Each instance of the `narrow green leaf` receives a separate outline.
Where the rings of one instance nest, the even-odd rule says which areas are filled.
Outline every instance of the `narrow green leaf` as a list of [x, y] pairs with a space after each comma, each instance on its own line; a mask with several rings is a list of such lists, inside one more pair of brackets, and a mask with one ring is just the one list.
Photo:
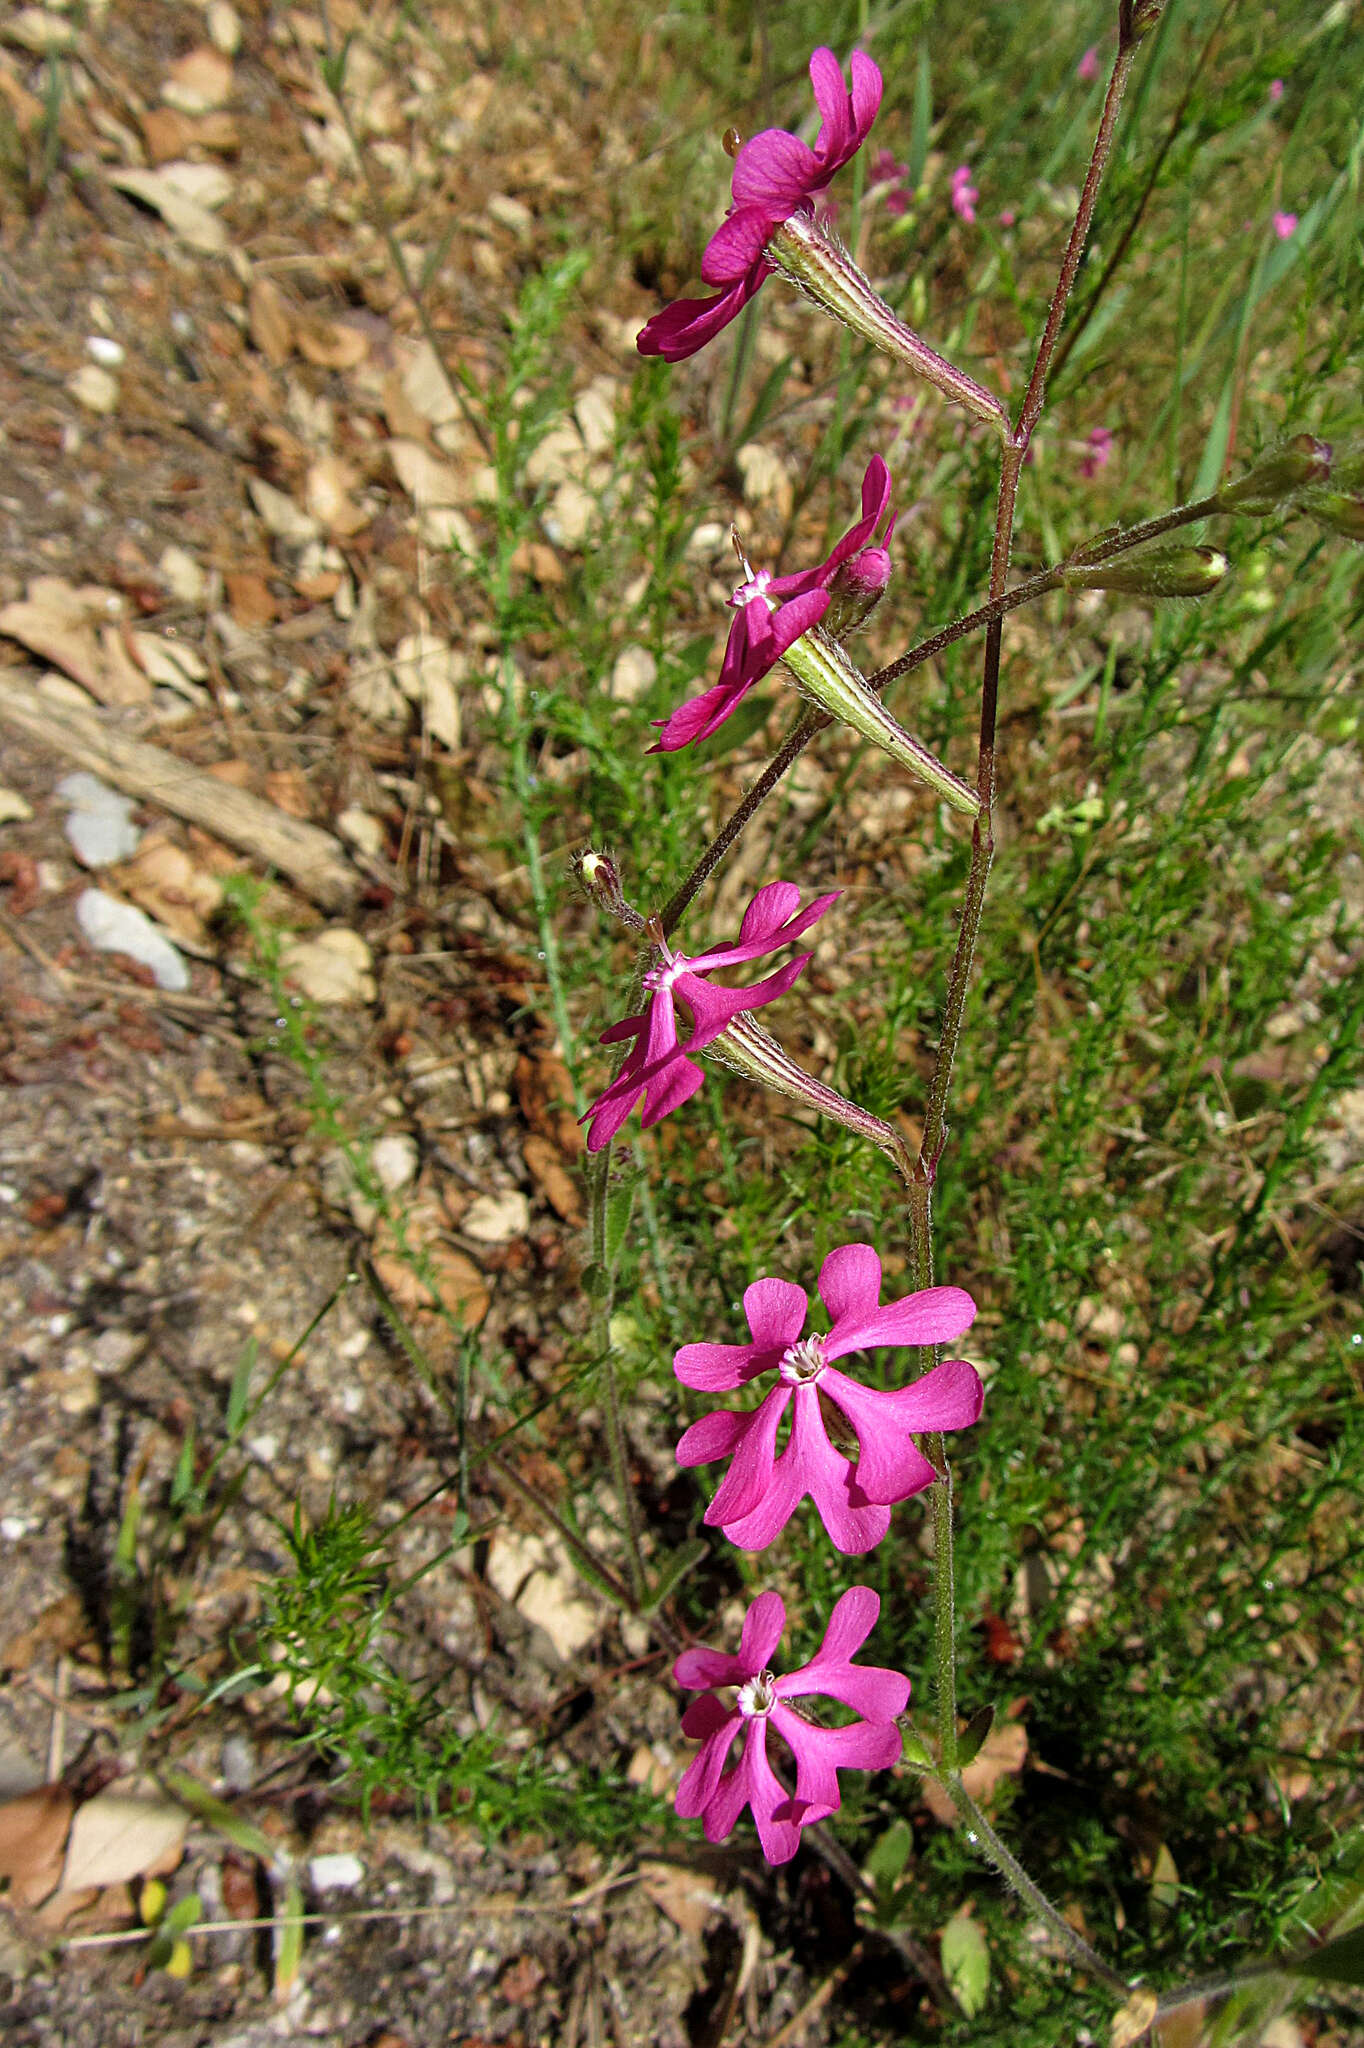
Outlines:
[[1364, 1922], [1307, 1955], [1283, 1966], [1286, 1974], [1318, 1980], [1364, 1986]]
[[913, 1833], [909, 1823], [903, 1819], [898, 1819], [878, 1837], [864, 1863], [864, 1874], [879, 1888], [890, 1889], [903, 1874], [913, 1845]]
[[987, 1998], [990, 1976], [990, 1958], [988, 1945], [982, 1928], [963, 1908], [946, 1924], [941, 1939], [941, 1961], [951, 1992], [969, 2019], [983, 2010]]
[[963, 1768], [974, 1759], [993, 1727], [996, 1711], [995, 1707], [991, 1702], [973, 1714], [958, 1738], [957, 1751], [957, 1763], [959, 1768]]
[[229, 1390], [226, 1415], [226, 1426], [229, 1437], [235, 1439], [241, 1432], [247, 1419], [250, 1382], [258, 1354], [257, 1341], [254, 1337], [248, 1340], [235, 1370]]

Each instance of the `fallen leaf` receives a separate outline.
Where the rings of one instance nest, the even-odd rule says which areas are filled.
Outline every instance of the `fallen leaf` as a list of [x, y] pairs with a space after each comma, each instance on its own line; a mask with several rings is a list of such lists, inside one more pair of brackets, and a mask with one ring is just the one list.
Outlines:
[[227, 572], [224, 577], [224, 585], [231, 617], [239, 625], [250, 630], [270, 623], [278, 616], [280, 605], [262, 576], [251, 572]]
[[369, 352], [369, 340], [360, 328], [347, 322], [310, 314], [296, 313], [294, 317], [294, 334], [299, 353], [314, 366], [342, 371], [354, 368], [365, 360]]
[[526, 1165], [551, 1206], [564, 1222], [579, 1226], [583, 1221], [583, 1208], [578, 1180], [564, 1165], [558, 1150], [551, 1140], [532, 1134], [525, 1140], [523, 1151]]
[[1155, 2017], [1158, 2005], [1158, 1997], [1155, 1991], [1146, 1987], [1141, 1987], [1133, 1992], [1125, 2004], [1114, 2014], [1110, 2023], [1110, 2048], [1129, 2048], [1146, 2033]]
[[[467, 1331], [479, 1326], [488, 1312], [491, 1298], [484, 1275], [468, 1256], [438, 1238], [426, 1242], [414, 1241], [420, 1252], [423, 1273], [415, 1272], [411, 1260], [394, 1251], [377, 1251], [374, 1255], [374, 1268], [397, 1307], [409, 1316], [434, 1309], [433, 1292], [442, 1307]], [[407, 1218], [409, 1247], [414, 1245], [411, 1213]], [[378, 1242], [389, 1233], [380, 1230]]]
[[190, 1816], [184, 1809], [161, 1798], [108, 1788], [78, 1807], [73, 1818], [62, 1881], [63, 1892], [117, 1884], [137, 1878], [165, 1875], [179, 1866]]
[[196, 865], [188, 852], [165, 837], [148, 836], [134, 859], [123, 866], [116, 880], [143, 910], [176, 936], [192, 944], [203, 945], [208, 939], [207, 921], [213, 917], [222, 904], [222, 883]]
[[335, 455], [320, 457], [310, 465], [305, 478], [305, 502], [307, 510], [332, 535], [343, 538], [351, 536], [370, 523], [372, 515], [348, 495], [360, 478], [354, 467]]
[[187, 197], [167, 178], [164, 169], [106, 170], [105, 175], [109, 183], [155, 211], [178, 238], [203, 253], [222, 253], [229, 245], [229, 237], [222, 223], [206, 207]]
[[281, 969], [288, 980], [306, 997], [318, 1003], [373, 1003], [377, 991], [372, 972], [372, 953], [359, 933], [344, 927], [333, 927], [311, 936], [287, 941], [281, 951]]
[[[962, 1783], [973, 1799], [986, 1802], [1001, 1777], [1020, 1773], [1027, 1755], [1028, 1741], [1026, 1730], [1021, 1723], [1014, 1721], [997, 1725], [983, 1743], [975, 1758], [962, 1770]], [[921, 1794], [935, 1817], [945, 1825], [958, 1825], [959, 1816], [947, 1793], [932, 1778], [925, 1778]]]
[[231, 96], [233, 85], [233, 67], [229, 58], [219, 50], [202, 46], [190, 51], [171, 65], [161, 89], [161, 98], [169, 105], [183, 113], [198, 114], [223, 106]]
[[103, 704], [117, 706], [146, 702], [152, 693], [148, 679], [129, 656], [115, 621], [122, 618], [122, 600], [116, 593], [95, 585], [75, 587], [59, 577], [37, 577], [28, 584], [25, 598], [0, 608], [0, 633], [12, 638], [72, 678]]
[[294, 328], [293, 312], [285, 296], [271, 280], [258, 274], [252, 277], [248, 297], [248, 323], [251, 340], [273, 367], [281, 367], [287, 362], [292, 351]]
[[306, 778], [297, 767], [269, 771], [263, 779], [264, 791], [271, 802], [290, 815], [305, 820], [310, 816], [311, 805]]
[[320, 524], [297, 506], [291, 497], [259, 477], [252, 476], [247, 478], [247, 489], [258, 514], [269, 533], [291, 545], [303, 546], [322, 537]]
[[493, 1534], [486, 1566], [488, 1582], [529, 1621], [543, 1631], [556, 1655], [565, 1662], [595, 1638], [601, 1628], [603, 1603], [593, 1601], [590, 1592], [578, 1574], [561, 1540], [551, 1532], [544, 1535], [503, 1528]]
[[162, 180], [187, 199], [200, 206], [212, 210], [224, 204], [235, 190], [235, 181], [221, 165], [185, 160], [171, 160], [159, 169]]
[[58, 1783], [37, 1788], [0, 1805], [0, 1878], [7, 1880], [7, 1899], [20, 1908], [34, 1908], [53, 1893], [60, 1879], [74, 1803], [69, 1791]]
[[723, 1910], [723, 1899], [709, 1880], [695, 1870], [661, 1861], [643, 1861], [637, 1866], [641, 1886], [649, 1900], [684, 1933], [699, 1938], [716, 1912]]

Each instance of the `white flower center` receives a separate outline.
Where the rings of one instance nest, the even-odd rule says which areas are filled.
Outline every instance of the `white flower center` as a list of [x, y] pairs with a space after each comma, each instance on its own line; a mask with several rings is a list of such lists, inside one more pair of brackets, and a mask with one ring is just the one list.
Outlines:
[[788, 1385], [805, 1385], [817, 1382], [824, 1372], [826, 1363], [823, 1353], [823, 1340], [816, 1334], [796, 1341], [783, 1354], [778, 1365], [779, 1376]]
[[776, 604], [765, 595], [772, 580], [772, 571], [764, 569], [759, 571], [749, 580], [736, 587], [731, 603], [734, 608], [744, 607], [760, 598], [767, 603], [772, 610], [777, 609]]
[[764, 1670], [739, 1689], [736, 1701], [737, 1711], [745, 1718], [765, 1717], [776, 1703], [775, 1674], [769, 1670]]

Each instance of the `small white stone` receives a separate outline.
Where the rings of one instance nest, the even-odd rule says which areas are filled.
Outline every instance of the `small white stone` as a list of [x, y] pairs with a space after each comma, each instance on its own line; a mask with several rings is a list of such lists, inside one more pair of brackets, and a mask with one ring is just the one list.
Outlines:
[[65, 777], [57, 787], [57, 795], [72, 806], [63, 830], [81, 862], [89, 868], [99, 868], [133, 857], [142, 836], [139, 828], [131, 822], [134, 805], [126, 796], [109, 788], [91, 774], [80, 772]]
[[351, 1853], [337, 1852], [315, 1856], [309, 1860], [308, 1871], [313, 1886], [317, 1891], [340, 1890], [354, 1890], [364, 1881], [365, 1867], [358, 1857]]
[[86, 350], [95, 362], [107, 368], [115, 368], [122, 364], [125, 359], [125, 351], [121, 343], [105, 335], [93, 335], [86, 338]]
[[368, 858], [378, 858], [383, 852], [386, 836], [384, 825], [381, 820], [357, 807], [349, 807], [336, 818], [336, 828], [339, 835]]
[[76, 920], [86, 941], [98, 951], [121, 953], [148, 967], [159, 987], [171, 991], [185, 991], [189, 986], [189, 974], [181, 955], [142, 911], [97, 889], [85, 889], [76, 902]]
[[0, 787], [0, 824], [28, 821], [33, 815], [31, 807], [17, 791], [4, 787]]
[[527, 1233], [530, 1219], [528, 1198], [519, 1190], [510, 1190], [501, 1194], [481, 1196], [474, 1201], [461, 1219], [460, 1228], [463, 1233], [479, 1242], [493, 1244], [507, 1242]]
[[66, 387], [71, 396], [88, 411], [97, 415], [109, 415], [117, 410], [120, 402], [121, 390], [117, 378], [109, 371], [92, 362], [84, 365], [69, 378]]
[[206, 13], [206, 26], [210, 41], [221, 54], [232, 57], [240, 50], [242, 34], [240, 18], [229, 0], [210, 0]]
[[419, 1150], [415, 1140], [405, 1133], [390, 1133], [378, 1139], [371, 1149], [371, 1164], [375, 1174], [386, 1191], [393, 1193], [410, 1183], [415, 1176], [419, 1165]]
[[656, 680], [657, 666], [654, 656], [642, 646], [632, 645], [623, 648], [612, 667], [610, 693], [614, 699], [628, 703], [635, 703], [648, 692]]
[[201, 565], [189, 551], [172, 543], [163, 552], [158, 563], [158, 572], [169, 593], [177, 602], [187, 606], [199, 606], [207, 595], [208, 579]]
[[361, 935], [345, 927], [327, 929], [310, 937], [287, 941], [283, 949], [281, 963], [285, 975], [306, 996], [318, 1003], [373, 1002], [378, 991], [371, 971], [373, 955]]
[[598, 520], [597, 501], [583, 485], [568, 479], [559, 486], [543, 516], [544, 532], [557, 547], [576, 548], [584, 543]]
[[28, 1532], [28, 1524], [23, 1518], [14, 1516], [0, 1517], [0, 1536], [11, 1543], [21, 1541]]

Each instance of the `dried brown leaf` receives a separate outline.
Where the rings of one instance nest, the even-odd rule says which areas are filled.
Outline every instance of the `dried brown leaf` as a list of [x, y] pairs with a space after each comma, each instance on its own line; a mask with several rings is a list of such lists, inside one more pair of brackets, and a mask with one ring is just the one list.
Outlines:
[[34, 1908], [53, 1893], [61, 1876], [74, 1803], [70, 1792], [60, 1784], [45, 1785], [0, 1805], [0, 1878], [7, 1880], [7, 1899], [20, 1908]]
[[169, 1874], [181, 1860], [190, 1815], [185, 1810], [163, 1799], [109, 1788], [79, 1806], [72, 1821], [61, 1890], [74, 1891], [123, 1883], [133, 1879]]
[[258, 275], [252, 277], [248, 298], [249, 333], [255, 346], [273, 367], [283, 367], [292, 352], [294, 336], [294, 315], [288, 301], [276, 285], [266, 277]]

